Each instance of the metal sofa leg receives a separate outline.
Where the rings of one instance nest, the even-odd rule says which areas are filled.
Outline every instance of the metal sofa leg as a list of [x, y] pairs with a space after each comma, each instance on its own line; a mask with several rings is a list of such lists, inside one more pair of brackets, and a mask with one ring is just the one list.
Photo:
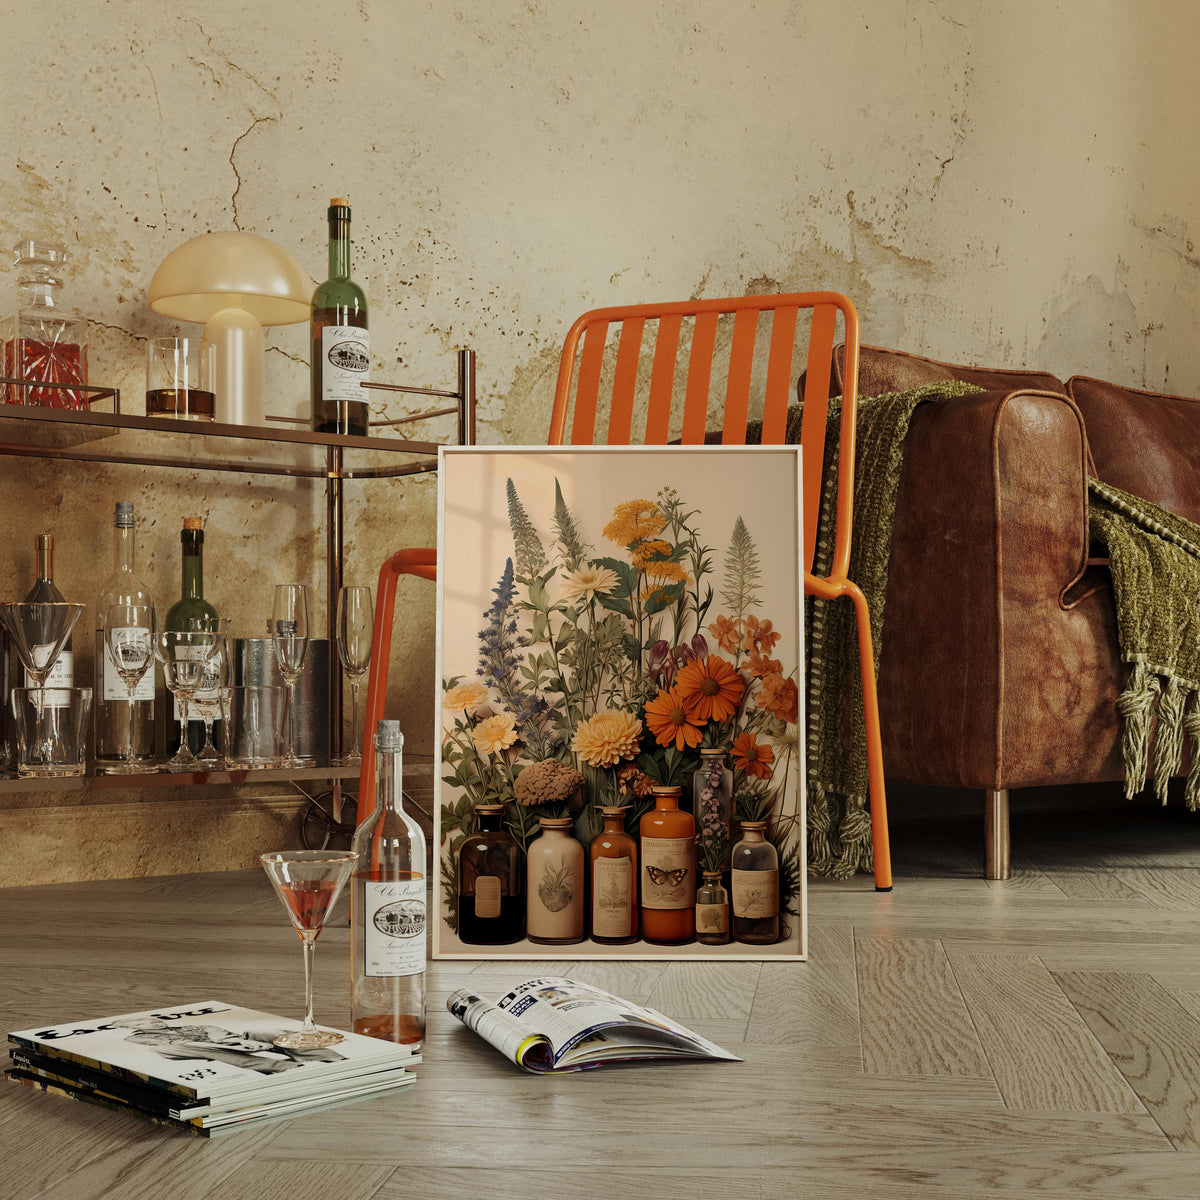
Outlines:
[[1010, 879], [1010, 836], [1009, 813], [1009, 789], [985, 791], [986, 810], [985, 815], [985, 878], [999, 880]]

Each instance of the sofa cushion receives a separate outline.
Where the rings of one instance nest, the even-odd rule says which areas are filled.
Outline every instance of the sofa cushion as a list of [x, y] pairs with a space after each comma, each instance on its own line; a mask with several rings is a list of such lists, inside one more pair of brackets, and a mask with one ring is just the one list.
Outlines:
[[[870, 346], [860, 346], [858, 394], [866, 396], [906, 390], [929, 383], [947, 380], [961, 380], [981, 387], [985, 390], [1033, 390], [1064, 393], [1064, 386], [1058, 378], [1047, 372], [972, 367], [942, 362], [895, 350]], [[841, 394], [843, 390], [845, 348], [843, 343], [835, 349], [832, 373], [832, 394]]]
[[1068, 382], [1068, 393], [1082, 414], [1096, 475], [1103, 481], [1151, 501], [1194, 522], [1200, 522], [1200, 402], [1188, 398], [1140, 390], [1077, 375]]

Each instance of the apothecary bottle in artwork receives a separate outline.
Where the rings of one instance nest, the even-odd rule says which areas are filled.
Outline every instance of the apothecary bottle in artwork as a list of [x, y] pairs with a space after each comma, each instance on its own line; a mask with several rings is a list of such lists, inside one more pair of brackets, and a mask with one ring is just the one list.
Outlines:
[[697, 941], [706, 945], [722, 945], [730, 943], [730, 921], [728, 892], [722, 883], [722, 873], [718, 871], [703, 871], [702, 883], [697, 892], [696, 901], [696, 919]]
[[625, 831], [624, 818], [628, 809], [614, 806], [601, 808], [604, 822], [603, 829], [592, 840], [589, 851], [591, 874], [591, 940], [600, 944], [626, 944], [636, 941], [638, 934], [638, 854], [636, 840]]
[[766, 822], [742, 822], [742, 837], [731, 853], [732, 929], [734, 940], [742, 943], [759, 945], [772, 944], [779, 939], [779, 881], [778, 854], [775, 847], [765, 836]]
[[641, 842], [640, 907], [642, 934], [645, 941], [660, 944], [685, 944], [695, 940], [695, 900], [696, 890], [695, 823], [691, 814], [679, 809], [683, 788], [676, 786], [654, 786], [653, 791], [656, 807], [641, 818], [639, 829]]
[[514, 943], [524, 936], [525, 903], [524, 877], [519, 850], [514, 839], [503, 827], [504, 807], [500, 804], [477, 804], [474, 809], [479, 823], [477, 831], [464, 839], [459, 848], [456, 874], [458, 905], [458, 935], [464, 943], [483, 945], [502, 945]]
[[527, 852], [527, 936], [530, 941], [545, 944], [569, 944], [583, 941], [585, 914], [584, 894], [585, 880], [585, 850], [571, 834], [572, 822], [569, 817], [555, 818], [542, 817], [540, 821], [541, 835], [530, 843]]
[[[704, 866], [713, 859], [713, 852], [719, 855], [719, 870], [728, 869], [733, 807], [733, 774], [726, 764], [726, 751], [721, 748], [702, 748], [700, 752], [701, 764], [691, 777], [692, 812], [697, 824], [698, 855]], [[710, 853], [704, 853], [706, 846]]]

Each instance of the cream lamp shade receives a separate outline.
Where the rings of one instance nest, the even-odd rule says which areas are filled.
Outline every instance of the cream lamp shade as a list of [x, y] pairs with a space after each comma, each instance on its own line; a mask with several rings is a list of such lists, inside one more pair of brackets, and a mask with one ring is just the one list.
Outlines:
[[315, 283], [291, 253], [267, 239], [255, 234], [237, 231], [208, 233], [192, 239], [172, 251], [159, 266], [150, 283], [146, 301], [153, 312], [180, 320], [205, 324], [204, 337], [216, 346], [215, 416], [218, 421], [259, 426], [265, 423], [264, 381], [265, 365], [264, 326], [296, 323], [308, 320]]

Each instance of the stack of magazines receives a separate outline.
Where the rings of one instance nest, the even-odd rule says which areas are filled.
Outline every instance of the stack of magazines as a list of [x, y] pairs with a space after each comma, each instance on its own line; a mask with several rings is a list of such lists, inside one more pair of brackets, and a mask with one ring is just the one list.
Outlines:
[[13, 1064], [4, 1073], [9, 1080], [51, 1093], [129, 1113], [201, 1136], [213, 1136], [391, 1093], [416, 1081], [409, 1069], [421, 1059], [404, 1045], [349, 1033], [335, 1046], [310, 1051], [275, 1047], [273, 1038], [300, 1027], [301, 1022], [216, 1001], [203, 1001], [111, 1017], [82, 1020], [10, 1033], [8, 1050]]

